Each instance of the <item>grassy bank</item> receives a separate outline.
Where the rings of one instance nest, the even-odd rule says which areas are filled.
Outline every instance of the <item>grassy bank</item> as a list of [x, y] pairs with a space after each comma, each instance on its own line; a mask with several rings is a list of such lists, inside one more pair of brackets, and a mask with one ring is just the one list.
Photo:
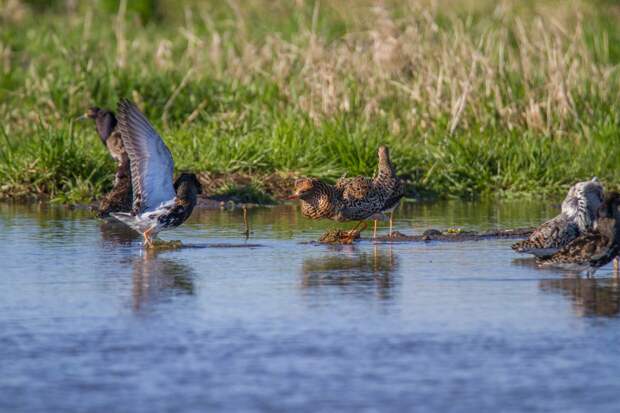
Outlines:
[[[372, 174], [376, 161], [376, 148], [381, 142], [390, 145], [400, 173], [407, 178], [412, 192], [465, 197], [489, 194], [557, 193], [574, 181], [595, 175], [611, 185], [620, 181], [620, 71], [620, 7], [608, 2], [448, 1], [384, 1], [381, 6], [354, 0], [277, 2], [267, 0], [187, 2], [181, 7], [165, 0], [134, 2], [99, 1], [92, 9], [81, 3], [59, 1], [46, 8], [34, 2], [0, 0], [0, 116], [4, 120], [0, 134], [0, 192], [6, 195], [37, 194], [68, 202], [84, 201], [109, 188], [113, 166], [97, 139], [92, 124], [74, 124], [71, 120], [93, 104], [113, 108], [120, 97], [131, 97], [140, 105], [162, 133], [175, 158], [177, 169], [263, 175], [278, 172], [294, 175], [314, 175], [331, 179], [347, 174]], [[260, 190], [261, 181], [252, 184]]]

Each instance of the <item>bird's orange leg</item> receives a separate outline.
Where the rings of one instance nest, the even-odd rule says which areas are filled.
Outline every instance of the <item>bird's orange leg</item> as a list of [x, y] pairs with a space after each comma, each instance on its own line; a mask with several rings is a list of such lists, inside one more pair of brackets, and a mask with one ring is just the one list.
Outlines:
[[153, 243], [151, 235], [152, 231], [152, 229], [148, 229], [143, 233], [144, 241], [144, 246], [148, 248], [149, 248], [153, 247]]

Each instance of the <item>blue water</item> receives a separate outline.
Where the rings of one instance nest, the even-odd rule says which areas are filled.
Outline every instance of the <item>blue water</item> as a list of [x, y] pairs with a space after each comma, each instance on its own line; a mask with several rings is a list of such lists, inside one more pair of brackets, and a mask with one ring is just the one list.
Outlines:
[[[617, 412], [620, 389], [620, 281], [612, 277], [612, 267], [601, 268], [596, 279], [576, 278], [560, 271], [535, 269], [532, 260], [517, 256], [510, 250], [511, 239], [476, 242], [375, 244], [366, 240], [354, 246], [332, 247], [307, 244], [332, 224], [308, 222], [289, 206], [251, 210], [252, 237], [245, 242], [240, 212], [198, 210], [185, 226], [162, 235], [166, 240], [177, 239], [195, 247], [145, 254], [139, 238], [121, 226], [100, 223], [85, 212], [41, 205], [0, 205], [0, 412], [316, 411], [427, 411], [456, 412], [509, 411]], [[451, 202], [408, 205], [397, 212], [397, 229], [407, 234], [431, 228], [485, 229], [533, 225], [555, 213], [555, 206], [537, 202], [493, 204]]]

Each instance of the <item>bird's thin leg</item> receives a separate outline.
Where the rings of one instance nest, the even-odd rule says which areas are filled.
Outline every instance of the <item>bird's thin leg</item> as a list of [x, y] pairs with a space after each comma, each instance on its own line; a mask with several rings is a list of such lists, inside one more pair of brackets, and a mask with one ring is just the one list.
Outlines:
[[389, 225], [389, 235], [391, 238], [393, 231], [393, 211], [390, 212]]
[[374, 220], [373, 238], [373, 239], [376, 238], [377, 228], [377, 220]]
[[613, 269], [615, 273], [619, 273], [618, 272], [620, 268], [619, 259], [620, 259], [618, 256], [614, 258], [613, 263]]
[[153, 246], [152, 238], [151, 237], [152, 229], [148, 229], [143, 233], [144, 239], [144, 246], [149, 248]]

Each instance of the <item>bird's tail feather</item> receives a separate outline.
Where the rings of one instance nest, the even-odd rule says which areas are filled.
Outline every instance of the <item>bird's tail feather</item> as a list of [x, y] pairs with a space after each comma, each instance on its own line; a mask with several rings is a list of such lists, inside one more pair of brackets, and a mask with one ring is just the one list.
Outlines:
[[145, 230], [141, 224], [141, 220], [135, 215], [129, 213], [119, 212], [114, 213], [109, 214], [119, 221], [125, 224], [135, 230], [141, 233]]

